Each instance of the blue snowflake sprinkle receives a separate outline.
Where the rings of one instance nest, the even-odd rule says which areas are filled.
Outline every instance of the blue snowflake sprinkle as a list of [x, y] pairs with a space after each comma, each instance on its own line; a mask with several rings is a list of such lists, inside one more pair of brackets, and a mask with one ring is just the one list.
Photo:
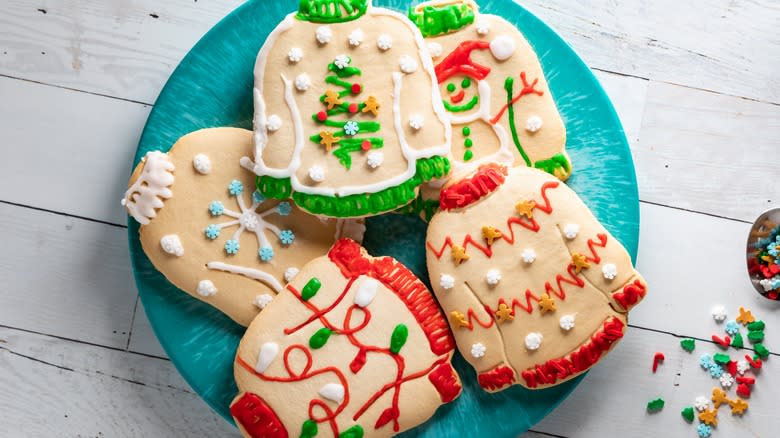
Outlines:
[[344, 128], [346, 135], [352, 136], [356, 135], [359, 131], [359, 126], [357, 122], [353, 121], [349, 121], [345, 123]]
[[723, 370], [721, 366], [715, 363], [714, 363], [709, 366], [709, 370], [711, 377], [716, 378], [720, 378], [723, 373]]
[[288, 245], [292, 244], [295, 238], [295, 237], [294, 233], [290, 230], [284, 230], [280, 232], [279, 238], [282, 244], [287, 245]]
[[277, 210], [278, 214], [282, 216], [286, 216], [290, 214], [292, 210], [292, 208], [289, 202], [285, 201], [278, 203]]
[[228, 254], [233, 255], [237, 254], [237, 253], [240, 248], [239, 242], [237, 240], [229, 239], [225, 244], [225, 250]]
[[261, 247], [258, 252], [259, 256], [261, 260], [266, 262], [270, 261], [273, 257], [274, 256], [274, 252], [272, 248], [270, 247]]
[[240, 195], [242, 193], [244, 188], [242, 182], [241, 182], [237, 180], [232, 180], [228, 187], [228, 189], [230, 194], [236, 196]]
[[710, 355], [705, 353], [700, 356], [700, 358], [699, 363], [701, 367], [705, 369], [709, 369], [710, 365], [714, 363], [711, 356]]
[[725, 326], [725, 330], [729, 335], [733, 336], [739, 332], [739, 325], [736, 321], [732, 320], [731, 320], [727, 322]]
[[258, 203], [258, 204], [263, 202], [267, 199], [263, 196], [262, 192], [261, 194], [258, 190], [255, 190], [252, 195], [253, 202]]
[[216, 226], [217, 225], [210, 224], [204, 230], [206, 237], [212, 240], [216, 239], [219, 236], [220, 232], [220, 227]]
[[209, 210], [212, 216], [218, 216], [222, 214], [223, 214], [225, 209], [223, 204], [219, 201], [212, 201], [209, 206]]
[[712, 431], [711, 427], [705, 424], [699, 424], [697, 427], [697, 432], [700, 438], [706, 438], [710, 436]]

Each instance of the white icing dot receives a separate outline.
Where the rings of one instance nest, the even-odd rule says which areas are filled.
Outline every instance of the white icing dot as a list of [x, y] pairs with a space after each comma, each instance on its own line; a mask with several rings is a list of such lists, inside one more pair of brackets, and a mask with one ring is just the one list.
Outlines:
[[340, 384], [332, 383], [328, 383], [321, 388], [318, 392], [324, 398], [335, 402], [340, 404], [344, 399], [345, 392], [344, 387]]
[[301, 91], [305, 91], [309, 89], [311, 85], [311, 80], [309, 76], [305, 73], [300, 73], [295, 79], [295, 86], [297, 90]]
[[413, 114], [415, 115], [410, 116], [409, 121], [410, 126], [415, 130], [420, 130], [424, 125], [424, 118], [422, 115], [418, 114]]
[[565, 225], [563, 231], [564, 236], [568, 239], [571, 240], [577, 237], [578, 234], [580, 230], [580, 226], [577, 224], [571, 224], [571, 223]]
[[392, 37], [387, 34], [380, 34], [377, 40], [377, 46], [380, 50], [385, 51], [386, 51], [392, 48], [393, 41]]
[[160, 243], [163, 250], [166, 253], [180, 257], [184, 255], [184, 250], [180, 239], [178, 235], [172, 234], [170, 235], [166, 235], [162, 237]]
[[609, 280], [613, 280], [616, 278], [617, 274], [617, 268], [615, 264], [610, 263], [606, 264], [602, 267], [602, 272], [605, 279]]
[[198, 284], [196, 291], [200, 296], [207, 297], [215, 295], [218, 291], [212, 281], [208, 280], [201, 280]]
[[533, 332], [528, 334], [525, 338], [525, 345], [527, 349], [532, 350], [537, 350], [541, 345], [543, 337], [541, 333]]
[[348, 37], [348, 41], [350, 45], [351, 46], [356, 47], [360, 45], [363, 41], [364, 39], [364, 32], [359, 28], [357, 28], [350, 33]]
[[273, 300], [273, 296], [269, 294], [261, 294], [256, 296], [254, 302], [255, 306], [261, 309], [265, 309], [268, 304]]
[[500, 61], [506, 60], [512, 56], [515, 50], [516, 46], [515, 41], [510, 37], [502, 35], [497, 37], [491, 41], [489, 46], [491, 52], [496, 59]]
[[295, 267], [288, 267], [285, 271], [283, 275], [285, 281], [288, 282], [292, 281], [295, 276], [299, 273], [299, 269]]
[[483, 18], [479, 18], [481, 19], [478, 19], [475, 25], [475, 29], [478, 35], [483, 36], [488, 34], [490, 30], [490, 23], [486, 20]]
[[448, 290], [452, 289], [454, 287], [455, 281], [454, 277], [448, 274], [441, 274], [440, 279], [440, 285], [443, 289]]
[[384, 154], [379, 151], [372, 151], [367, 154], [367, 164], [370, 168], [375, 169], [379, 167], [383, 162], [384, 158]]
[[560, 318], [559, 323], [560, 328], [566, 331], [570, 330], [574, 327], [575, 323], [575, 314], [567, 314], [569, 315], [565, 315]]
[[211, 162], [207, 155], [201, 154], [197, 154], [193, 159], [193, 166], [198, 173], [205, 175], [210, 173], [212, 169]]
[[262, 373], [268, 368], [278, 354], [279, 348], [278, 344], [271, 342], [265, 342], [261, 347], [258, 356], [258, 360], [256, 364], [255, 369], [257, 372]]
[[711, 405], [711, 403], [710, 399], [704, 396], [699, 396], [695, 398], [694, 406], [698, 412], [700, 412], [709, 409]]
[[354, 298], [354, 303], [360, 307], [366, 307], [373, 301], [377, 293], [378, 288], [380, 284], [378, 281], [370, 277], [363, 277]]
[[301, 48], [295, 47], [290, 49], [287, 56], [288, 56], [288, 60], [293, 63], [296, 63], [301, 61], [303, 56], [303, 52]]
[[402, 55], [399, 59], [400, 70], [404, 73], [409, 74], [415, 72], [418, 68], [418, 64], [415, 59], [408, 55]]
[[529, 264], [533, 263], [536, 259], [537, 255], [535, 251], [531, 248], [527, 248], [522, 251], [521, 256], [523, 260], [523, 262]]
[[274, 132], [280, 129], [282, 125], [282, 120], [278, 115], [274, 114], [270, 116], [269, 116], [267, 120], [267, 128], [269, 131]]
[[328, 25], [324, 25], [317, 28], [315, 32], [316, 40], [321, 44], [325, 44], [329, 43], [332, 38], [333, 34], [331, 29]]
[[541, 129], [543, 124], [543, 120], [539, 116], [533, 115], [527, 119], [525, 128], [528, 132], [532, 133], [536, 133]]
[[441, 56], [443, 51], [441, 44], [433, 42], [431, 42], [427, 44], [428, 51], [432, 58], [437, 58]]
[[309, 169], [308, 173], [311, 180], [317, 183], [323, 182], [325, 178], [325, 170], [321, 166], [315, 165]]
[[346, 55], [342, 54], [335, 57], [334, 62], [335, 66], [339, 69], [343, 69], [349, 65], [351, 61], [349, 57]]
[[496, 285], [501, 279], [501, 274], [499, 270], [497, 269], [491, 269], [487, 271], [486, 276], [486, 282], [490, 285]]
[[727, 312], [725, 307], [721, 305], [717, 306], [712, 309], [712, 315], [715, 321], [719, 323], [720, 323], [726, 320], [727, 316]]
[[476, 343], [471, 346], [470, 354], [471, 352], [472, 357], [476, 358], [480, 358], [484, 356], [486, 352], [486, 347], [481, 343]]

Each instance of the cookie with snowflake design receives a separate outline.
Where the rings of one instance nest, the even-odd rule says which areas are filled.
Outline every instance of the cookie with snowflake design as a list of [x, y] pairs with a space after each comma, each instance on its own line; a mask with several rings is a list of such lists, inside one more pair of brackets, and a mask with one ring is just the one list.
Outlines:
[[244, 437], [326, 436], [341, 437], [387, 437], [416, 426], [427, 420], [441, 404], [454, 400], [461, 393], [461, 383], [451, 364], [455, 344], [445, 318], [429, 290], [411, 271], [390, 257], [371, 258], [354, 240], [340, 239], [327, 254], [308, 263], [267, 308], [250, 325], [239, 346], [235, 362], [235, 376], [240, 393], [231, 404], [231, 412]]
[[481, 167], [466, 178], [452, 182], [442, 190], [439, 210], [430, 222], [426, 240], [428, 269], [434, 291], [449, 320], [460, 351], [478, 373], [478, 382], [486, 391], [498, 391], [516, 383], [531, 388], [543, 388], [561, 383], [587, 370], [608, 353], [624, 334], [628, 311], [646, 295], [646, 283], [633, 267], [628, 252], [597, 220], [576, 194], [558, 179], [537, 169], [489, 164]]
[[383, 8], [373, 7], [369, 0], [303, 0], [298, 11], [289, 15], [272, 31], [258, 55], [255, 70], [254, 153], [242, 161], [243, 166], [259, 175], [258, 190], [269, 198], [292, 198], [301, 209], [316, 215], [332, 217], [364, 217], [391, 211], [412, 201], [423, 182], [449, 173], [449, 161], [444, 157], [449, 151], [451, 133], [436, 81], [432, 62], [419, 31], [404, 15]]
[[140, 223], [140, 240], [146, 254], [157, 269], [172, 283], [185, 292], [216, 307], [245, 327], [274, 297], [307, 261], [326, 253], [335, 240], [346, 235], [360, 240], [364, 230], [363, 223], [355, 220], [324, 220], [304, 213], [288, 201], [267, 199], [255, 190], [255, 175], [240, 166], [239, 160], [252, 149], [252, 131], [234, 128], [214, 128], [194, 132], [178, 140], [168, 153], [150, 152], [134, 171], [128, 189], [122, 202], [130, 215]]

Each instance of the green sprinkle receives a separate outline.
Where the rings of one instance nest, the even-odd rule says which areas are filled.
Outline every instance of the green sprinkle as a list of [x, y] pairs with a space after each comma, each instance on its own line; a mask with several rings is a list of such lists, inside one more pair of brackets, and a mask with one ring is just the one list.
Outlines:
[[473, 146], [473, 140], [469, 138], [466, 138], [464, 142], [464, 146], [467, 148], [469, 148]]
[[717, 363], [721, 365], [725, 365], [729, 363], [731, 361], [730, 357], [726, 354], [721, 353], [717, 353], [713, 356], [713, 360]]
[[469, 126], [464, 126], [462, 129], [462, 134], [467, 137], [471, 134], [471, 130]]
[[665, 403], [663, 399], [662, 398], [659, 398], [652, 400], [647, 403], [647, 410], [651, 412], [659, 411], [663, 408]]
[[324, 327], [315, 332], [311, 337], [309, 341], [310, 347], [314, 349], [318, 349], [324, 346], [327, 342], [332, 332], [330, 329]]
[[744, 344], [743, 337], [738, 331], [734, 336], [731, 343], [731, 347], [739, 349], [739, 348], [743, 348]]
[[689, 406], [684, 408], [681, 412], [682, 417], [687, 421], [691, 423], [694, 419], [694, 411], [693, 407]]
[[466, 88], [467, 88], [471, 85], [471, 81], [469, 78], [465, 78], [461, 83], [461, 87], [465, 89]]
[[468, 161], [472, 159], [473, 157], [473, 152], [470, 150], [466, 150], [463, 157], [464, 161]]
[[449, 83], [447, 86], [447, 91], [451, 93], [455, 91], [456, 87], [457, 86], [453, 83]]
[[364, 432], [363, 428], [359, 425], [354, 425], [348, 429], [343, 432], [339, 434], [339, 438], [361, 438], [364, 436]]
[[394, 329], [391, 336], [390, 347], [390, 351], [397, 355], [406, 342], [408, 337], [408, 329], [406, 325], [402, 324], [398, 324]]
[[303, 289], [301, 294], [304, 301], [308, 301], [310, 299], [318, 292], [321, 287], [321, 283], [316, 277], [312, 277], [306, 284]]
[[751, 343], [755, 343], [762, 342], [764, 338], [764, 332], [762, 331], [750, 331], [747, 335], [747, 336]]
[[317, 423], [310, 419], [303, 422], [300, 438], [312, 438], [318, 434], [318, 428]]
[[756, 343], [753, 347], [755, 351], [756, 354], [763, 359], [765, 359], [769, 356], [769, 351], [764, 345], [760, 343]]
[[695, 348], [695, 340], [690, 338], [686, 339], [680, 340], [680, 344], [683, 349], [688, 352], [692, 352]]
[[765, 327], [765, 323], [761, 320], [757, 320], [747, 325], [748, 330], [752, 332], [755, 331], [763, 331]]

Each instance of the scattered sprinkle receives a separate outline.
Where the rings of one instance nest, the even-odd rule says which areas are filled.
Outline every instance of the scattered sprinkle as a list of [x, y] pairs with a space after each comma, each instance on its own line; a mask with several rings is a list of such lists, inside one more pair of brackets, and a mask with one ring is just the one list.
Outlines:
[[680, 341], [681, 348], [688, 352], [692, 352], [695, 348], [695, 340], [691, 338], [687, 338]]
[[650, 412], [655, 412], [659, 411], [663, 408], [665, 403], [663, 399], [662, 398], [658, 398], [653, 400], [652, 400], [647, 403], [647, 410]]
[[681, 416], [688, 422], [692, 422], [693, 421], [695, 416], [693, 407], [689, 406], [684, 408], [683, 408], [681, 412]]
[[665, 357], [662, 352], [656, 352], [654, 356], [652, 367], [652, 372], [655, 373], [657, 369], [659, 364], [664, 361]]

